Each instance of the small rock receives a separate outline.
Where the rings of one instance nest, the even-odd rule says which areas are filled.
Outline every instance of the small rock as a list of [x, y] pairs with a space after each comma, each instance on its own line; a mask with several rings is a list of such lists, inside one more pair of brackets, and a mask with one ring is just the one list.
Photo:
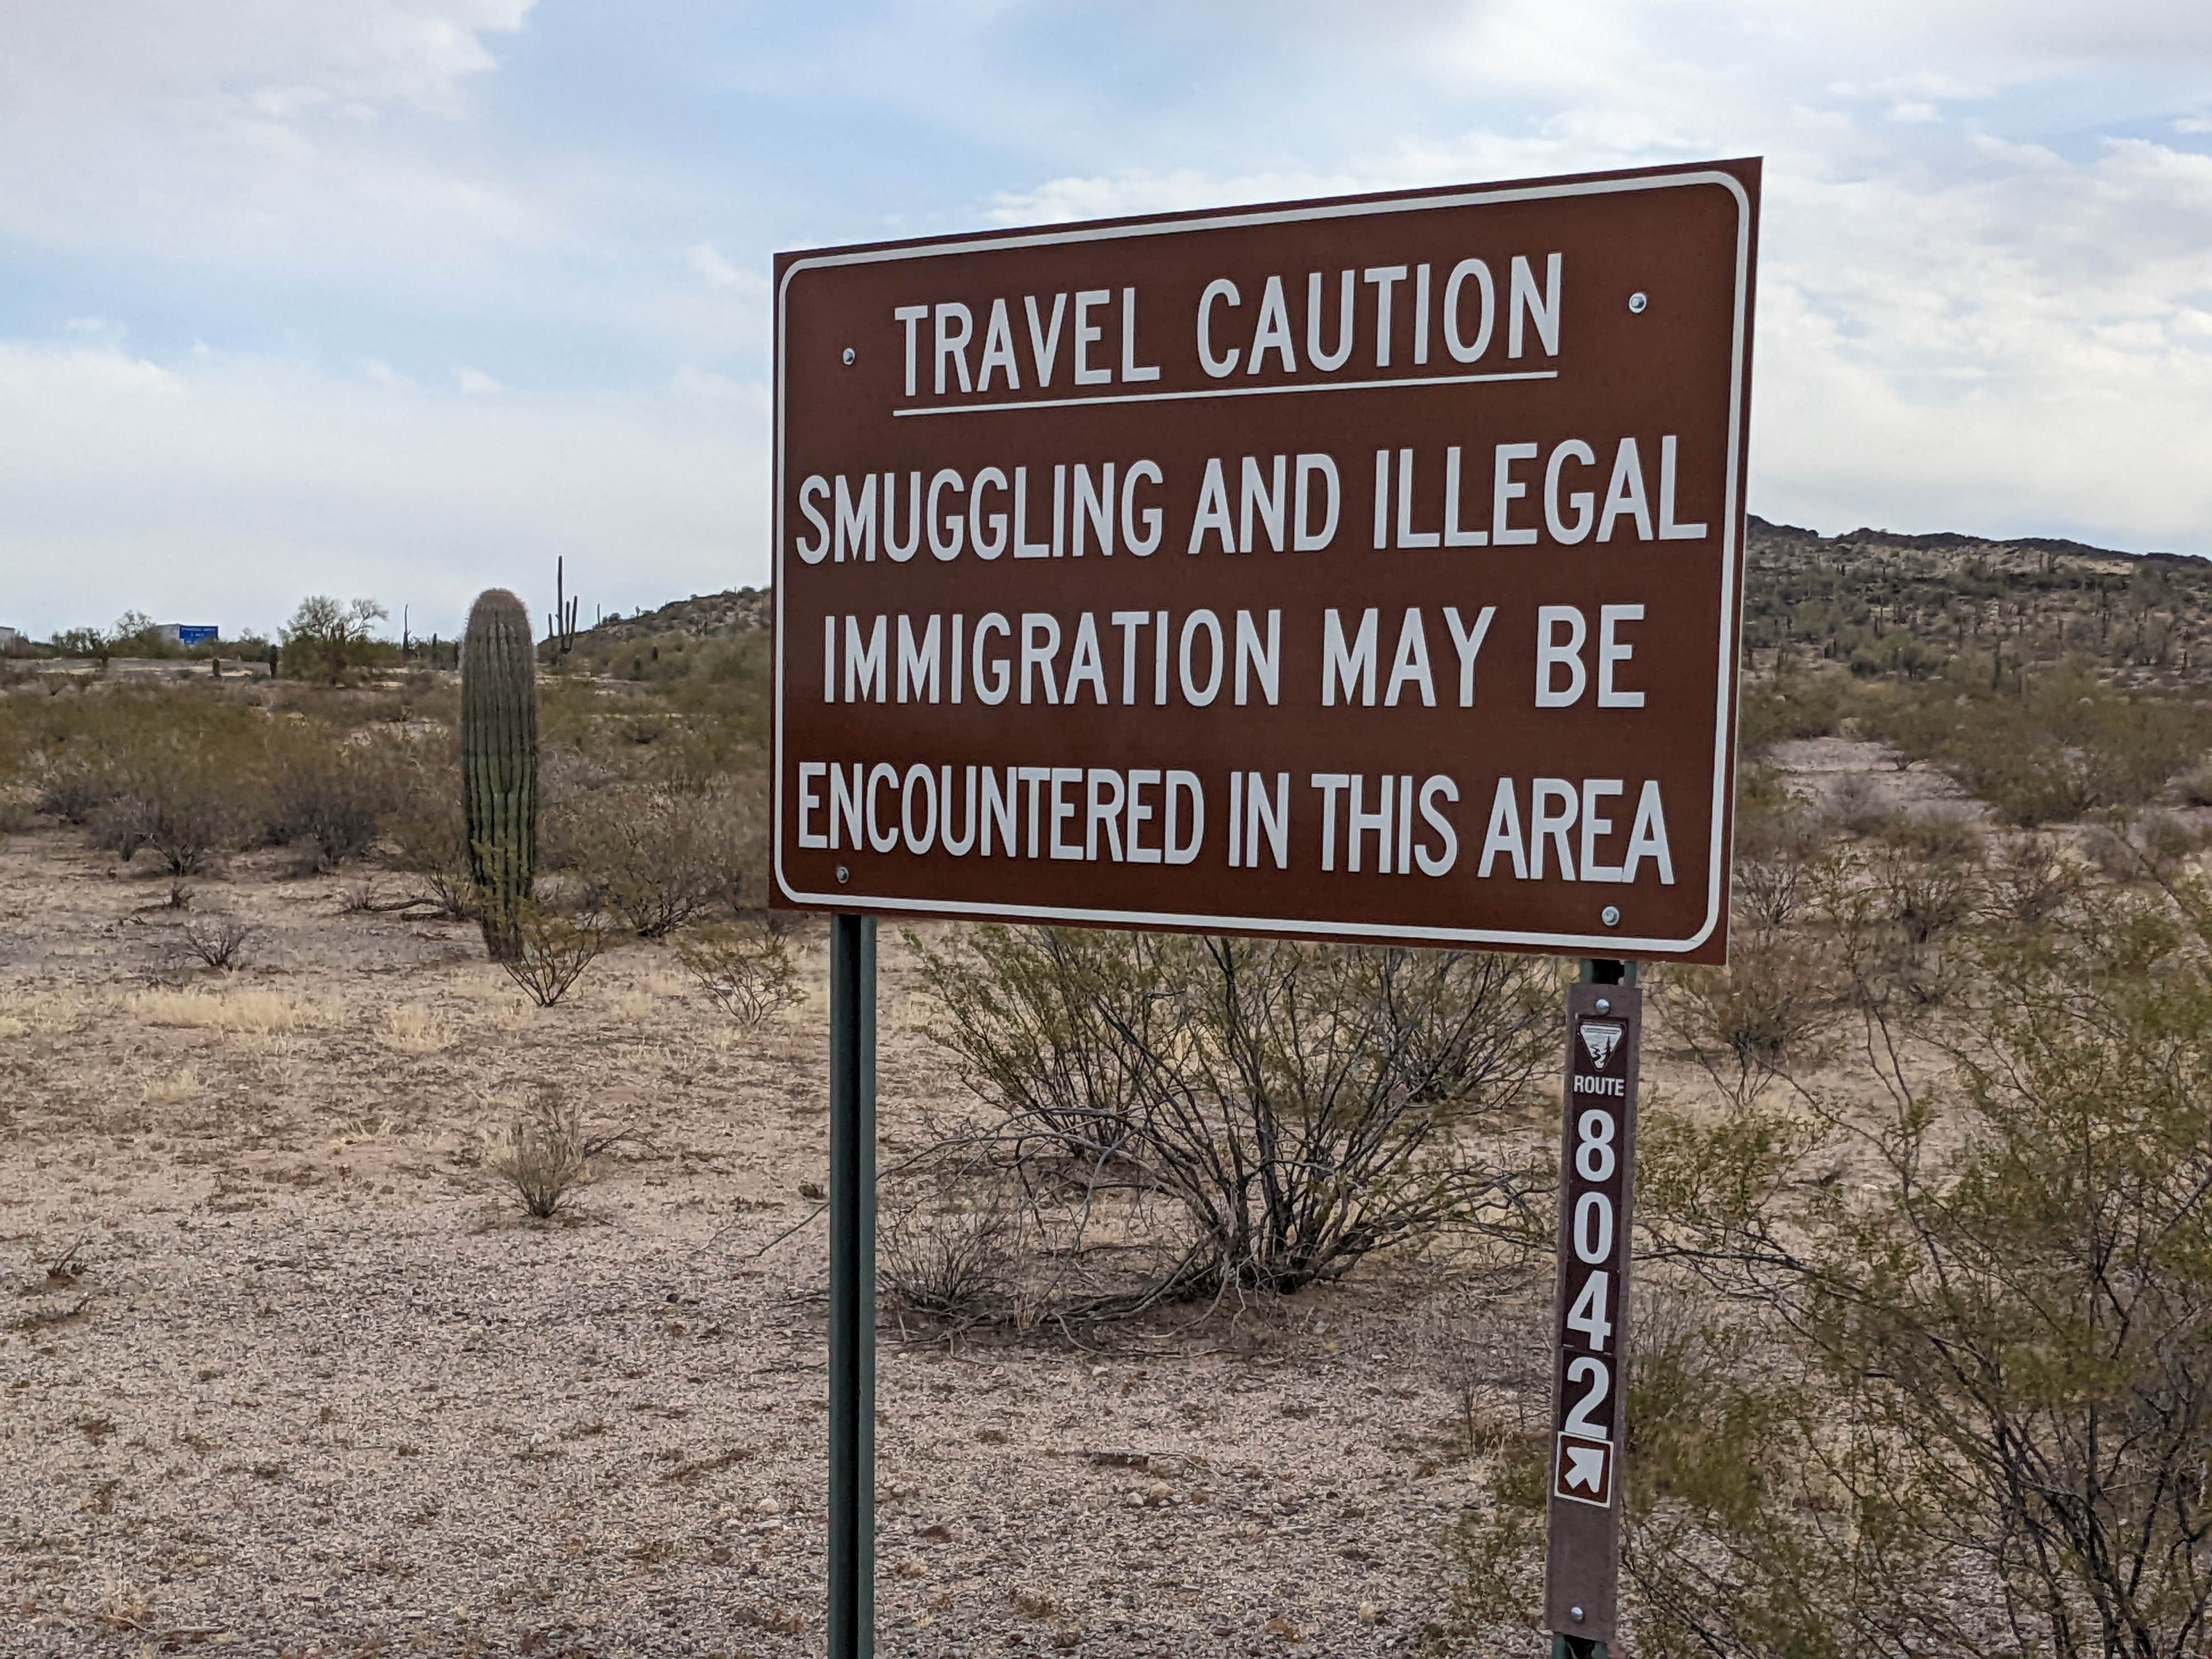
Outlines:
[[1167, 1502], [1173, 1495], [1172, 1487], [1165, 1480], [1156, 1480], [1145, 1489], [1144, 1498], [1149, 1503], [1157, 1504]]
[[754, 1512], [765, 1516], [782, 1514], [783, 1507], [779, 1501], [771, 1497], [760, 1498], [752, 1506]]
[[1381, 1610], [1375, 1603], [1369, 1601], [1361, 1603], [1358, 1610], [1358, 1618], [1361, 1623], [1370, 1626], [1378, 1623], [1382, 1617]]
[[1144, 1494], [1133, 1489], [1127, 1493], [1124, 1501], [1128, 1507], [1143, 1507], [1145, 1503]]

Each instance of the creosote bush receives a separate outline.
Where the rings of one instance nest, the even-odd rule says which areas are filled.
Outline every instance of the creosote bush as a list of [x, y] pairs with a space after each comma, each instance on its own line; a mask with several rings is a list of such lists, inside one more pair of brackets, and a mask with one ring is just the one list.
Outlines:
[[[2081, 887], [2029, 928], [1996, 908], [1977, 957], [1977, 990], [1914, 1032], [1879, 998], [1859, 1001], [1863, 1063], [1841, 1082], [1802, 1073], [1784, 1090], [1715, 1111], [1650, 1104], [1639, 1131], [1638, 1269], [1647, 1289], [1698, 1299], [1698, 1316], [1642, 1338], [1630, 1382], [1626, 1567], [1630, 1640], [1658, 1659], [1723, 1655], [1749, 1659], [1947, 1659], [1960, 1653], [2077, 1659], [2196, 1659], [2212, 1621], [2212, 885], [2185, 869], [2153, 882]], [[1508, 1447], [1493, 1475], [1498, 1506], [1463, 1528], [1468, 1624], [1512, 1623], [1537, 1565], [1548, 1446]]]
[[804, 998], [788, 941], [762, 922], [700, 930], [678, 939], [675, 948], [681, 962], [711, 1002], [749, 1031]]
[[2077, 821], [2095, 811], [2134, 811], [2154, 799], [2171, 780], [2202, 754], [2207, 738], [2206, 717], [2193, 707], [2151, 698], [2129, 699], [2084, 677], [2064, 674], [2039, 686], [2026, 698], [1979, 698], [1960, 704], [1951, 732], [1935, 745], [1935, 757], [1965, 788], [1991, 805], [2008, 821], [2023, 826]]
[[877, 1276], [885, 1301], [892, 1310], [949, 1326], [1000, 1322], [1012, 1308], [1014, 1324], [1028, 1324], [1019, 1301], [1028, 1208], [1020, 1190], [994, 1171], [969, 1169], [957, 1190], [945, 1182], [930, 1194], [891, 1194], [881, 1211]]
[[556, 1005], [605, 947], [606, 928], [603, 919], [592, 915], [572, 915], [533, 904], [513, 906], [508, 913], [514, 954], [499, 958], [499, 966], [543, 1009]]
[[226, 971], [241, 964], [243, 950], [258, 929], [235, 917], [220, 915], [186, 921], [182, 931], [188, 951], [209, 968]]
[[399, 774], [386, 741], [333, 741], [314, 732], [287, 731], [272, 745], [269, 770], [270, 840], [306, 847], [313, 869], [330, 872], [370, 853], [396, 803]]
[[594, 1135], [586, 1130], [579, 1109], [563, 1101], [556, 1090], [538, 1089], [529, 1110], [513, 1120], [498, 1147], [488, 1161], [489, 1168], [512, 1188], [527, 1214], [540, 1220], [553, 1217], [576, 1190], [592, 1182], [593, 1159], [628, 1137], [627, 1130]]
[[562, 854], [582, 880], [587, 902], [618, 914], [640, 937], [660, 938], [724, 905], [738, 911], [764, 899], [767, 854], [764, 780], [746, 779], [683, 787], [658, 783], [617, 784], [589, 793], [568, 808], [560, 829]]
[[1376, 1250], [1424, 1242], [1450, 1228], [1508, 1228], [1522, 1200], [1518, 1173], [1479, 1157], [1462, 1136], [1488, 1126], [1557, 1047], [1549, 969], [1523, 958], [1152, 934], [981, 927], [925, 952], [925, 975], [942, 1012], [935, 1033], [1000, 1116], [989, 1134], [1027, 1184], [1072, 1191], [1085, 1211], [1116, 1198], [1168, 1212], [1156, 1267], [1139, 1283], [1095, 1299], [1091, 1310], [1120, 1310], [1237, 1288], [1285, 1291], [1347, 1273]]
[[239, 848], [250, 828], [256, 791], [253, 779], [240, 777], [229, 769], [237, 763], [207, 744], [149, 744], [116, 767], [115, 793], [94, 818], [97, 842], [128, 863], [142, 848], [154, 852], [172, 875], [200, 873], [219, 854]]

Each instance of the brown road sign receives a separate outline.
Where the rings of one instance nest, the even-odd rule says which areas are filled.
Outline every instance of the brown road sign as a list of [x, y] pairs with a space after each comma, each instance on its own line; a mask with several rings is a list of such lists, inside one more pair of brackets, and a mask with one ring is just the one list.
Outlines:
[[1610, 1643], [1614, 1638], [1622, 1449], [1626, 1439], [1624, 1390], [1636, 1107], [1640, 1054], [1641, 993], [1633, 986], [1583, 984], [1570, 990], [1567, 1080], [1563, 1127], [1559, 1267], [1555, 1319], [1555, 1399], [1547, 1587], [1547, 1626], [1555, 1632]]
[[1726, 163], [783, 254], [775, 265], [775, 896], [784, 905], [1716, 961], [1724, 957], [1758, 162]]

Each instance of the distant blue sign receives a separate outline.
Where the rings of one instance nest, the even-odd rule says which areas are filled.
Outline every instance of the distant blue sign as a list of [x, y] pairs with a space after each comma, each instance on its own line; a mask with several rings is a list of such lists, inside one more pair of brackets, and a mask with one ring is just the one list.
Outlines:
[[219, 626], [180, 625], [177, 629], [179, 645], [188, 647], [219, 641]]

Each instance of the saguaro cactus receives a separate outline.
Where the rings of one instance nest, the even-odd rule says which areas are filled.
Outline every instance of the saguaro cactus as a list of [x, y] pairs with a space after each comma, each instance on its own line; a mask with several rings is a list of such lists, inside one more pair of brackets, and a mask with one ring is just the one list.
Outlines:
[[538, 745], [534, 641], [530, 615], [520, 599], [508, 591], [495, 588], [479, 595], [470, 613], [463, 653], [461, 723], [464, 814], [470, 861], [486, 945], [494, 960], [514, 960], [520, 952], [519, 910], [532, 900], [537, 851]]

